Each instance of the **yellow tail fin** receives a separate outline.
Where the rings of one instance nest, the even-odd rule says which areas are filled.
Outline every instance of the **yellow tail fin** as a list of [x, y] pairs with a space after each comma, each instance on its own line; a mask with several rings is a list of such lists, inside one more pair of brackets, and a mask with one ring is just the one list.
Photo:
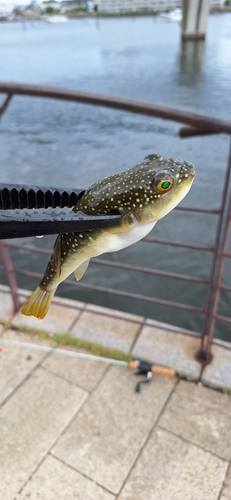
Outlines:
[[31, 296], [26, 302], [23, 306], [21, 310], [22, 314], [29, 316], [35, 316], [36, 318], [43, 319], [46, 315], [48, 311], [51, 301], [55, 292], [55, 290], [51, 290], [51, 291], [48, 290], [46, 291], [42, 289], [38, 286]]

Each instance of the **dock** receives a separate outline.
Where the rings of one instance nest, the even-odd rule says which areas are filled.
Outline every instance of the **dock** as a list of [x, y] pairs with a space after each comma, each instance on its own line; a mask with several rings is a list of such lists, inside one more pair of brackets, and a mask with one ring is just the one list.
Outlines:
[[[14, 315], [11, 295], [7, 286], [0, 285], [0, 431], [0, 498], [6, 500], [33, 500], [41, 498], [45, 500], [135, 500], [156, 500], [231, 500], [231, 395], [231, 351], [213, 345], [213, 362], [204, 369], [195, 358], [200, 340], [174, 327], [148, 319], [58, 297], [54, 299], [47, 317], [42, 321], [22, 316], [20, 312]], [[147, 384], [142, 384], [140, 393], [134, 391], [137, 380], [132, 371], [123, 367], [57, 354], [53, 348], [50, 352], [33, 349], [33, 345], [54, 346], [54, 338], [62, 334], [87, 342], [139, 358], [150, 359], [157, 364], [174, 367], [181, 376], [170, 378], [157, 375]], [[22, 304], [30, 292], [20, 289], [20, 299]], [[75, 346], [67, 345], [63, 349], [75, 351]], [[23, 347], [18, 343], [30, 343], [31, 347]]]

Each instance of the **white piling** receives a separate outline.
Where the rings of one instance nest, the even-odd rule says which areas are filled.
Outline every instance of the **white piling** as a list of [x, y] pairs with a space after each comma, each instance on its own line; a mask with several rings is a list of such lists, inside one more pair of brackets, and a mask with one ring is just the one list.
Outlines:
[[182, 39], [187, 40], [198, 39], [200, 40], [205, 38], [210, 7], [210, 0], [183, 0], [183, 9], [182, 32]]

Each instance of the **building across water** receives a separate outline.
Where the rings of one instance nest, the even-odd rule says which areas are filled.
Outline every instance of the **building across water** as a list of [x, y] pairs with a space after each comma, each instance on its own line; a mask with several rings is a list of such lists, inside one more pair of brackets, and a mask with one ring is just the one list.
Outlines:
[[[169, 10], [172, 10], [176, 8], [182, 7], [182, 0], [99, 0], [87, 2], [92, 6], [90, 7], [99, 11], [97, 12], [108, 12], [112, 13], [127, 12], [129, 11], [134, 12], [142, 10], [152, 10], [157, 12]], [[225, 0], [211, 0], [211, 7], [223, 7], [225, 3]]]

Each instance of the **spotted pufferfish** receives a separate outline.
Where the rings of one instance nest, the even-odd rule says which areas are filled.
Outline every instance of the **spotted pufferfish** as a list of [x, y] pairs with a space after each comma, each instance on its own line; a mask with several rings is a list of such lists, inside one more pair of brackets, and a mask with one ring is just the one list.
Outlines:
[[117, 212], [122, 215], [116, 226], [96, 229], [82, 232], [76, 232], [61, 234], [56, 239], [51, 257], [41, 282], [22, 308], [22, 313], [28, 316], [32, 315], [43, 320], [47, 313], [54, 294], [59, 284], [74, 272], [76, 280], [80, 280], [87, 269], [90, 259], [106, 252], [115, 252], [131, 245], [145, 237], [153, 228], [158, 220], [162, 218], [178, 205], [188, 192], [195, 177], [195, 168], [191, 163], [173, 158], [167, 159], [158, 154], [150, 154], [144, 158], [143, 162], [139, 163], [124, 171], [108, 177], [93, 184], [83, 195], [73, 209], [74, 213], [80, 211], [92, 216]]

